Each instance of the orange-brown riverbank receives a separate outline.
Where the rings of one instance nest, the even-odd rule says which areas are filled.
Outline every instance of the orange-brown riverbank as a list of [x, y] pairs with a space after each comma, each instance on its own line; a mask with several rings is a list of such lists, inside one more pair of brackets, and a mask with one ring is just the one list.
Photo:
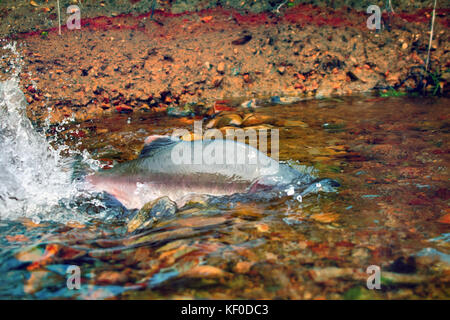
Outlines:
[[[404, 91], [424, 86], [428, 90], [434, 90], [436, 85], [423, 71], [429, 39], [429, 14], [424, 11], [420, 14], [400, 14], [384, 17], [383, 30], [376, 32], [365, 28], [368, 15], [347, 9], [333, 10], [305, 5], [287, 10], [283, 16], [270, 13], [242, 15], [236, 12], [217, 9], [188, 14], [173, 15], [159, 12], [152, 19], [149, 15], [137, 16], [101, 17], [83, 21], [82, 29], [73, 31], [64, 29], [60, 37], [54, 29], [46, 33], [25, 34], [17, 36], [24, 65], [21, 80], [29, 105], [29, 115], [35, 119], [47, 117], [50, 109], [52, 121], [57, 122], [74, 113], [79, 120], [94, 118], [104, 113], [145, 111], [158, 112], [173, 108], [180, 113], [187, 108], [185, 104], [202, 102], [206, 107], [212, 106], [215, 100], [232, 97], [309, 96], [325, 97], [333, 95], [347, 95], [392, 87]], [[437, 92], [445, 92], [448, 73], [444, 73], [450, 64], [448, 48], [448, 21], [444, 13], [438, 11], [431, 54], [431, 69], [441, 73]]]

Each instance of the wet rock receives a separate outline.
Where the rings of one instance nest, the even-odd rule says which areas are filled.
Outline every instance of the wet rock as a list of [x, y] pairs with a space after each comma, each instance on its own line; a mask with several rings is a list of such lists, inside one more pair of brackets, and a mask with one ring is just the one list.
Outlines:
[[131, 113], [133, 112], [133, 108], [127, 105], [121, 104], [123, 105], [116, 106], [116, 111], [120, 113]]
[[270, 99], [271, 102], [277, 104], [291, 104], [302, 100], [302, 98], [298, 97], [288, 97], [272, 96]]
[[227, 222], [227, 218], [223, 217], [212, 217], [194, 216], [187, 218], [178, 220], [177, 223], [178, 226], [189, 228], [191, 227], [194, 228], [202, 228], [220, 225]]
[[29, 238], [27, 236], [20, 234], [12, 236], [9, 235], [5, 236], [6, 240], [10, 242], [25, 242], [29, 241]]
[[44, 252], [43, 248], [39, 247], [32, 247], [28, 249], [21, 251], [16, 254], [15, 258], [20, 261], [31, 262], [35, 262], [41, 260], [44, 253]]
[[173, 117], [187, 117], [192, 116], [195, 114], [193, 110], [191, 109], [189, 105], [184, 105], [186, 106], [174, 107], [168, 107], [167, 110], [167, 115]]
[[334, 91], [333, 84], [329, 81], [325, 79], [321, 82], [321, 83], [317, 89], [316, 97], [318, 98], [322, 98], [331, 96]]
[[34, 294], [50, 285], [55, 286], [62, 282], [62, 277], [52, 272], [46, 271], [42, 271], [39, 270], [31, 272], [30, 276], [25, 282], [23, 286], [23, 292], [30, 294]]
[[223, 74], [225, 73], [226, 66], [224, 62], [220, 62], [217, 67], [217, 69], [216, 69], [218, 73]]
[[400, 80], [401, 74], [397, 72], [398, 73], [388, 73], [386, 76], [386, 80], [390, 85], [394, 85], [397, 84]]
[[232, 42], [233, 45], [243, 45], [247, 43], [252, 39], [252, 35], [246, 34], [248, 35], [244, 35], [244, 36], [234, 40]]
[[450, 224], [450, 214], [447, 214], [445, 215], [438, 220], [438, 222], [445, 224]]
[[366, 248], [356, 248], [352, 250], [352, 256], [359, 259], [365, 259], [369, 257], [370, 255], [370, 251]]
[[162, 197], [148, 203], [142, 207], [140, 211], [131, 219], [127, 225], [128, 232], [140, 231], [147, 228], [151, 228], [155, 222], [162, 220], [170, 218], [174, 216], [177, 210], [176, 203], [171, 200], [167, 197]]
[[238, 114], [228, 114], [214, 119], [209, 122], [206, 127], [209, 129], [212, 128], [220, 128], [228, 126], [241, 126], [243, 120], [242, 119]]
[[450, 264], [450, 255], [433, 248], [425, 248], [416, 254], [416, 256], [421, 257], [429, 257], [433, 259], [438, 259], [448, 264]]
[[262, 115], [250, 114], [243, 119], [242, 126], [246, 127], [259, 125], [263, 124], [272, 123], [274, 122], [274, 119], [270, 116], [266, 115]]
[[31, 96], [27, 95], [26, 96], [26, 100], [28, 104], [31, 104], [33, 102], [33, 98]]
[[359, 271], [351, 268], [349, 268], [325, 267], [327, 268], [314, 268], [310, 273], [311, 277], [317, 282], [326, 282], [330, 280], [330, 279], [341, 278], [346, 278], [350, 279], [354, 277], [357, 273]]
[[[250, 126], [245, 127], [246, 130], [253, 130], [257, 132], [260, 130], [270, 130], [274, 128], [272, 125], [266, 124], [260, 124], [262, 125]], [[236, 129], [232, 127], [224, 127], [220, 129], [225, 135], [227, 131], [225, 130], [230, 129]], [[248, 143], [256, 145], [257, 143], [258, 142], [254, 139], [250, 139]]]
[[[208, 201], [209, 196], [207, 195], [201, 195], [195, 194], [186, 199], [184, 206], [179, 210], [182, 211], [194, 208], [203, 208], [207, 207], [208, 203], [207, 201]], [[184, 212], [180, 212], [181, 215]], [[204, 136], [200, 137], [203, 138], [203, 137]]]
[[278, 73], [282, 75], [286, 72], [286, 68], [283, 66], [282, 66], [277, 69]]
[[324, 123], [322, 126], [326, 131], [331, 133], [344, 131], [345, 129], [345, 124], [343, 123]]
[[307, 128], [308, 126], [309, 125], [304, 122], [299, 120], [280, 120], [282, 121], [277, 121], [277, 125], [287, 127], [296, 127]]
[[267, 262], [274, 263], [279, 260], [279, 257], [275, 254], [271, 252], [266, 252], [264, 255], [265, 258]]
[[259, 223], [261, 224], [257, 224], [256, 227], [257, 230], [262, 233], [270, 231], [269, 230], [269, 226], [267, 224]]
[[250, 109], [254, 109], [258, 107], [257, 104], [257, 103], [256, 99], [251, 99], [251, 100], [243, 102], [241, 105], [242, 108]]
[[127, 282], [128, 278], [126, 274], [122, 272], [110, 271], [105, 271], [101, 273], [96, 277], [97, 284], [98, 283], [103, 285], [108, 284], [123, 284]]
[[232, 111], [236, 110], [236, 108], [229, 105], [230, 103], [230, 101], [226, 100], [217, 100], [219, 101], [215, 101], [213, 108], [212, 107], [213, 113], [218, 113], [224, 111]]
[[182, 140], [187, 141], [202, 140], [204, 136], [194, 133], [189, 132], [180, 137], [181, 139]]
[[205, 23], [209, 22], [214, 18], [211, 16], [204, 16], [206, 17], [202, 17], [201, 20], [201, 21]]
[[164, 232], [155, 233], [129, 240], [125, 241], [125, 245], [136, 245], [146, 243], [150, 243], [157, 242], [161, 241], [166, 242], [176, 239], [192, 237], [197, 235], [201, 233], [201, 232], [192, 228], [187, 227], [185, 228], [180, 228]]
[[254, 263], [246, 261], [239, 261], [234, 268], [234, 270], [236, 273], [240, 273], [244, 274], [249, 272], [250, 268], [252, 267]]
[[196, 278], [221, 278], [227, 276], [231, 275], [230, 274], [217, 267], [205, 265], [200, 265], [202, 266], [197, 266], [189, 270], [188, 270], [182, 274], [183, 277]]
[[319, 214], [315, 214], [310, 217], [316, 221], [323, 223], [331, 223], [337, 221], [339, 217], [339, 215], [335, 213], [321, 213]]
[[211, 84], [213, 88], [217, 88], [220, 87], [223, 81], [223, 77], [219, 76], [216, 76], [215, 78], [214, 76], [211, 82]]

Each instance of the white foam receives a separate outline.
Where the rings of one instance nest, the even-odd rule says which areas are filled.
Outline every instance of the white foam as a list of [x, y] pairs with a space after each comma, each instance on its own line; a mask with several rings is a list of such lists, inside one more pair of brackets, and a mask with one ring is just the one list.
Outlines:
[[[11, 78], [0, 83], [0, 219], [6, 219], [13, 220], [25, 217], [38, 221], [51, 220], [61, 222], [73, 220], [84, 221], [88, 218], [76, 210], [71, 202], [77, 197], [84, 194], [80, 182], [72, 182], [73, 157], [63, 157], [61, 152], [66, 151], [73, 155], [77, 151], [70, 151], [64, 144], [53, 148], [43, 133], [38, 133], [26, 115], [27, 102], [19, 86], [18, 76], [20, 71], [20, 62], [14, 45], [9, 44], [3, 48], [10, 49], [13, 54], [12, 62], [17, 66], [11, 73]], [[81, 157], [91, 166], [95, 165], [87, 153], [80, 153]]]

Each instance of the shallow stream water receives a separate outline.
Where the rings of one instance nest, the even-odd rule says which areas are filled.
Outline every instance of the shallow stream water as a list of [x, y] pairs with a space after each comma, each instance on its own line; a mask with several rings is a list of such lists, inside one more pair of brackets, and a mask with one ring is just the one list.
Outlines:
[[[300, 201], [294, 197], [286, 195], [272, 201], [252, 200], [241, 197], [185, 208], [173, 219], [157, 223], [154, 227], [139, 234], [127, 234], [125, 219], [115, 219], [121, 214], [80, 189], [72, 169], [81, 163], [85, 170], [94, 170], [137, 157], [147, 135], [169, 133], [175, 128], [192, 129], [194, 119], [169, 117], [151, 113], [119, 114], [83, 123], [68, 122], [57, 127], [34, 128], [24, 115], [25, 104], [14, 82], [3, 82], [0, 97], [2, 101], [0, 175], [0, 298], [46, 299], [50, 298], [115, 299], [203, 298], [212, 299], [321, 299], [448, 298], [450, 274], [449, 219], [449, 100], [444, 98], [384, 98], [364, 96], [301, 101], [291, 105], [264, 104], [254, 114], [275, 118], [272, 127], [280, 130], [280, 160], [295, 165], [305, 165], [318, 176], [336, 179], [342, 185], [336, 193], [311, 194]], [[372, 265], [381, 266], [381, 290], [367, 290], [367, 268]], [[78, 266], [81, 274], [81, 289], [70, 290], [67, 285], [69, 266]]]

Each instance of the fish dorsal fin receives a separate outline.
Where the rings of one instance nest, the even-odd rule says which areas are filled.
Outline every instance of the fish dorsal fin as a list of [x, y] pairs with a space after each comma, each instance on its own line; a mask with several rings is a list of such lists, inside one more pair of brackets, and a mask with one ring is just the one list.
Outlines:
[[161, 149], [172, 145], [180, 141], [180, 140], [173, 138], [169, 136], [150, 136], [145, 140], [145, 144], [139, 156], [139, 158], [148, 157], [152, 156], [156, 153]]

